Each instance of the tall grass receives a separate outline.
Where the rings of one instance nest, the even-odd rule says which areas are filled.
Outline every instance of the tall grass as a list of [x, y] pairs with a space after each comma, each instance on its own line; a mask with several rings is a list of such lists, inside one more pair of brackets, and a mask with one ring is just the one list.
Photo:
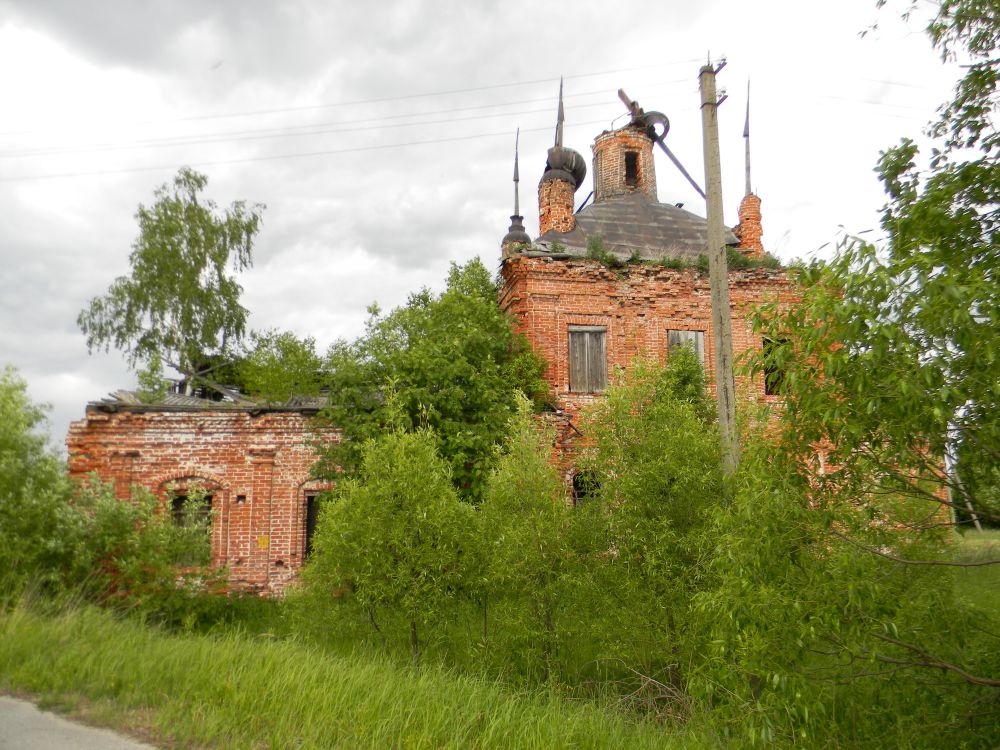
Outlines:
[[208, 635], [175, 635], [131, 621], [116, 621], [109, 614], [92, 609], [75, 609], [56, 616], [39, 615], [22, 607], [0, 617], [0, 687], [55, 699], [79, 696], [111, 709], [115, 722], [127, 724], [130, 716], [141, 716], [153, 735], [171, 744], [234, 748], [262, 747], [281, 748], [509, 748], [654, 748], [692, 746], [693, 738], [629, 719], [612, 710], [587, 703], [571, 703], [552, 693], [512, 693], [500, 685], [431, 667], [403, 668], [374, 656], [339, 657], [293, 641], [271, 641], [235, 633]]
[[[1000, 620], [1000, 564], [959, 569], [955, 571], [955, 592], [963, 603], [984, 613], [995, 621]], [[955, 551], [955, 560], [968, 563], [1000, 559], [1000, 530], [992, 529], [980, 532], [969, 530], [962, 535]]]

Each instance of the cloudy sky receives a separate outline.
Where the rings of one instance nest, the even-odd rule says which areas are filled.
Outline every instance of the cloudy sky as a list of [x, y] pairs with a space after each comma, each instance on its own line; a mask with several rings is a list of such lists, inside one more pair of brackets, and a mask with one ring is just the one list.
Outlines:
[[[52, 443], [61, 445], [69, 420], [82, 418], [86, 402], [136, 382], [118, 352], [89, 354], [74, 319], [82, 308], [127, 269], [136, 207], [185, 164], [209, 176], [208, 194], [223, 206], [239, 198], [268, 205], [252, 268], [241, 277], [253, 329], [284, 328], [326, 343], [359, 334], [370, 302], [392, 308], [421, 286], [440, 288], [449, 264], [477, 257], [494, 269], [512, 205], [511, 177], [514, 128], [521, 127], [522, 210], [530, 233], [537, 234], [536, 188], [553, 135], [559, 76], [565, 76], [566, 144], [587, 155], [594, 135], [625, 120], [617, 88], [672, 120], [668, 142], [690, 172], [703, 181], [697, 72], [708, 56], [729, 60], [718, 81], [730, 93], [720, 112], [727, 223], [733, 224], [743, 189], [743, 126], [748, 78], [752, 83], [753, 185], [763, 201], [765, 247], [783, 259], [828, 254], [839, 233], [875, 229], [882, 195], [873, 170], [880, 149], [920, 133], [957, 77], [932, 51], [917, 20], [905, 25], [892, 10], [876, 11], [874, 0], [761, 0], [527, 2], [523, 0], [386, 0], [374, 4], [337, 0], [0, 0], [0, 362], [17, 366], [35, 400], [50, 402]], [[703, 203], [668, 161], [658, 161], [659, 198], [704, 214]]]

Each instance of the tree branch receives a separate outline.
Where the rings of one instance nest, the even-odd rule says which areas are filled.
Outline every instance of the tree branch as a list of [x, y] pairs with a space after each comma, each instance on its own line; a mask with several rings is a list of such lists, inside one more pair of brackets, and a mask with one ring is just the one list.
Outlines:
[[837, 531], [830, 529], [829, 533], [833, 536], [837, 537], [862, 550], [899, 563], [910, 565], [954, 567], [979, 567], [1000, 564], [1000, 559], [996, 559], [966, 562], [926, 560], [912, 560], [901, 558], [878, 549], [860, 543]]
[[880, 634], [872, 634], [876, 638], [909, 651], [920, 657], [920, 661], [913, 661], [895, 658], [879, 654], [874, 655], [877, 660], [884, 663], [905, 666], [931, 668], [953, 673], [968, 683], [988, 687], [1000, 687], [1000, 679], [996, 679], [972, 675], [957, 665], [942, 660], [924, 651], [918, 647]]

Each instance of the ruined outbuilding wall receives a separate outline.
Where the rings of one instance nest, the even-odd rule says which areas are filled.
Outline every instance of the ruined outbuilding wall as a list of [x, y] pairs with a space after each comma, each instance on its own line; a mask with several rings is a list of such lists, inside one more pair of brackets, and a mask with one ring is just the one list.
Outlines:
[[228, 567], [231, 588], [279, 595], [301, 568], [305, 551], [307, 493], [329, 486], [310, 481], [310, 469], [317, 459], [312, 444], [317, 438], [327, 443], [339, 439], [337, 431], [326, 429], [313, 433], [308, 415], [298, 411], [230, 409], [191, 409], [179, 410], [91, 404], [83, 420], [71, 424], [67, 440], [70, 476], [82, 481], [92, 473], [113, 484], [118, 499], [129, 500], [135, 486], [145, 487], [167, 505], [170, 491], [197, 484], [205, 486], [212, 497], [211, 551], [213, 564]]

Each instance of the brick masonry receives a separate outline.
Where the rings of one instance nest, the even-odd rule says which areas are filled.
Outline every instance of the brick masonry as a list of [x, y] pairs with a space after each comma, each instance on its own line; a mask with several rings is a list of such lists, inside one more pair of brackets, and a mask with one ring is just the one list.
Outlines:
[[[708, 277], [693, 269], [675, 270], [652, 264], [634, 264], [622, 269], [610, 269], [591, 259], [539, 257], [513, 255], [503, 263], [500, 304], [548, 363], [546, 377], [554, 391], [559, 408], [572, 416], [597, 396], [569, 391], [569, 326], [605, 326], [608, 370], [627, 367], [634, 358], [644, 355], [665, 363], [668, 352], [668, 330], [704, 331], [705, 368], [714, 395], [714, 333], [711, 321], [711, 297]], [[798, 297], [783, 270], [754, 269], [729, 272], [734, 356], [738, 359], [744, 352], [761, 350], [762, 341], [753, 331], [749, 320], [754, 307], [765, 302], [791, 303]], [[742, 375], [737, 378], [737, 390], [770, 402], [777, 397], [765, 396], [762, 382], [751, 382]]]
[[[652, 142], [642, 129], [634, 126], [628, 126], [614, 131], [606, 131], [597, 137], [593, 145], [594, 201], [601, 202], [614, 197], [637, 192], [645, 194], [653, 201], [657, 201], [657, 189]], [[629, 183], [626, 179], [626, 155], [631, 153], [636, 154], [638, 168], [635, 183]]]
[[339, 433], [328, 428], [313, 432], [309, 415], [300, 411], [234, 409], [230, 408], [170, 410], [145, 407], [89, 405], [83, 420], [72, 423], [67, 439], [70, 476], [81, 481], [92, 473], [113, 484], [118, 499], [129, 500], [134, 485], [148, 489], [167, 506], [170, 494], [194, 485], [204, 486], [212, 496], [211, 554], [213, 565], [228, 566], [230, 586], [234, 589], [280, 595], [302, 566], [305, 547], [306, 495], [330, 486], [310, 479], [310, 470], [316, 459], [313, 440], [338, 441]]
[[766, 255], [762, 242], [762, 228], [761, 199], [755, 194], [749, 193], [742, 199], [738, 211], [740, 222], [733, 230], [740, 241], [739, 248], [742, 253], [752, 258], [762, 258]]
[[574, 207], [575, 189], [572, 183], [558, 179], [543, 179], [539, 187], [539, 230], [541, 235], [551, 230], [562, 233], [571, 231], [575, 225]]

